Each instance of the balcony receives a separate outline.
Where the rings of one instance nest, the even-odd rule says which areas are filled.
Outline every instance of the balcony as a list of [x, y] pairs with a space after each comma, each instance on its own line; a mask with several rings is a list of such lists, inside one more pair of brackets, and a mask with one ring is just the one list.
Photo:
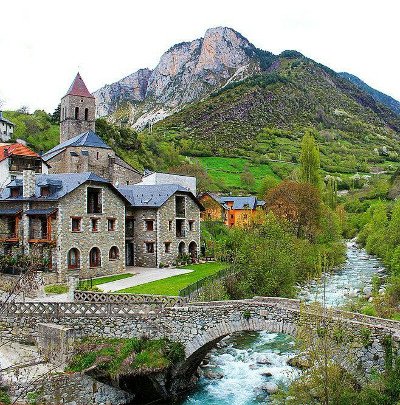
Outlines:
[[184, 238], [186, 236], [185, 221], [186, 220], [182, 220], [178, 219], [180, 220], [176, 220], [176, 237], [180, 238]]
[[29, 242], [51, 242], [51, 235], [45, 230], [30, 229], [29, 234]]

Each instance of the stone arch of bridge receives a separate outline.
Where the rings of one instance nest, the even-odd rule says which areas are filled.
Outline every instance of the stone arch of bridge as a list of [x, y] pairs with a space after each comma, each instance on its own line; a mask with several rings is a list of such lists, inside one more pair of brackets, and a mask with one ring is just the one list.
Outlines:
[[177, 371], [181, 375], [192, 376], [196, 371], [202, 361], [210, 350], [214, 348], [218, 342], [227, 336], [235, 332], [258, 331], [266, 331], [269, 333], [282, 333], [290, 335], [294, 337], [296, 333], [296, 326], [289, 322], [276, 321], [271, 319], [259, 319], [244, 319], [228, 322], [222, 322], [215, 327], [209, 328], [185, 343], [185, 350], [186, 358]]

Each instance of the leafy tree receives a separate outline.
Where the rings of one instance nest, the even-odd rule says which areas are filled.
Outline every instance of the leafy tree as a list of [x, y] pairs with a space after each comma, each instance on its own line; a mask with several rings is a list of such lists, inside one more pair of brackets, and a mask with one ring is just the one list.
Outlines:
[[196, 161], [193, 163], [184, 162], [177, 166], [173, 166], [169, 167], [169, 172], [172, 173], [183, 175], [196, 177], [197, 183], [197, 192], [199, 193], [207, 191], [216, 191], [216, 186], [214, 185], [212, 180], [203, 166]]
[[253, 189], [255, 185], [255, 180], [254, 176], [251, 172], [248, 166], [249, 165], [245, 165], [244, 169], [241, 175], [240, 174], [240, 179], [241, 183], [245, 188], [249, 189]]
[[319, 150], [314, 138], [310, 132], [306, 132], [302, 139], [301, 145], [300, 164], [300, 177], [303, 182], [306, 182], [311, 184], [320, 189], [320, 157]]
[[273, 212], [278, 217], [288, 221], [297, 237], [305, 237], [311, 240], [315, 238], [319, 229], [321, 213], [321, 200], [319, 190], [309, 183], [299, 183], [291, 181], [284, 181], [276, 187], [268, 192], [266, 198], [266, 204], [269, 210]]
[[265, 176], [260, 187], [259, 193], [258, 193], [260, 197], [265, 199], [268, 192], [270, 190], [274, 188], [279, 184], [280, 180], [277, 179], [277, 178], [270, 176]]
[[51, 116], [51, 120], [53, 124], [58, 124], [60, 123], [61, 109], [61, 103], [58, 104], [58, 105]]

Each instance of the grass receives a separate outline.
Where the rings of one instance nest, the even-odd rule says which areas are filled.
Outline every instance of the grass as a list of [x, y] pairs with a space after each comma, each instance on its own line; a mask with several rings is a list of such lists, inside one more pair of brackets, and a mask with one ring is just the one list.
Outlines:
[[182, 360], [185, 356], [183, 346], [177, 342], [172, 342], [166, 339], [159, 339], [153, 340], [133, 338], [129, 339], [117, 338], [100, 338], [88, 337], [76, 343], [75, 348], [75, 353], [67, 367], [66, 371], [80, 372], [94, 366], [113, 377], [132, 374], [139, 372], [162, 370], [169, 366]]
[[46, 294], [62, 294], [67, 293], [69, 289], [67, 285], [65, 284], [56, 284], [52, 285], [48, 285], [44, 287], [44, 290]]
[[96, 278], [83, 280], [79, 283], [79, 287], [87, 286], [89, 285], [96, 286], [102, 284], [108, 283], [119, 280], [131, 277], [135, 275], [136, 274], [129, 273], [125, 273], [123, 274], [119, 274], [115, 275]]
[[260, 188], [263, 179], [268, 176], [279, 180], [279, 176], [275, 173], [269, 165], [264, 163], [256, 164], [247, 159], [243, 158], [213, 157], [199, 157], [198, 159], [207, 171], [207, 172], [216, 184], [222, 184], [227, 188], [232, 190], [246, 188], [242, 186], [240, 177], [243, 172], [246, 165], [248, 166], [249, 170], [254, 176], [255, 182], [252, 192], [257, 192]]
[[178, 296], [180, 290], [197, 281], [203, 278], [213, 274], [227, 267], [227, 263], [213, 262], [208, 263], [187, 265], [182, 267], [184, 269], [190, 269], [194, 272], [174, 276], [167, 278], [132, 287], [117, 291], [117, 293], [148, 294], [174, 296]]

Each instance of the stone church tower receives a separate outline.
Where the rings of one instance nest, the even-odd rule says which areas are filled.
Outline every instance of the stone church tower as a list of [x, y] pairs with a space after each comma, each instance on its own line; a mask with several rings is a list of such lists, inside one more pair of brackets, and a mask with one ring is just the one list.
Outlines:
[[95, 131], [95, 98], [88, 90], [79, 73], [78, 73], [75, 78], [67, 93], [61, 100], [60, 123], [60, 143], [65, 141], [90, 130]]

